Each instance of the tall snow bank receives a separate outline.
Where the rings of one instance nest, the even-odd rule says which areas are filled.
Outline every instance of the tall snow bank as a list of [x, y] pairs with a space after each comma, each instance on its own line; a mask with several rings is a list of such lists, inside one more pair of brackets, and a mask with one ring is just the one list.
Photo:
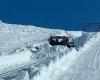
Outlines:
[[26, 25], [18, 25], [12, 24], [8, 24], [1, 22], [0, 23], [0, 46], [1, 44], [0, 49], [0, 55], [3, 55], [3, 52], [7, 53], [6, 52], [10, 53], [11, 52], [15, 49], [22, 47], [25, 47], [27, 45], [31, 45], [38, 42], [42, 42], [47, 40], [48, 36], [53, 35], [55, 35], [65, 33], [65, 31], [56, 29], [47, 29], [33, 26], [29, 25], [25, 26]]

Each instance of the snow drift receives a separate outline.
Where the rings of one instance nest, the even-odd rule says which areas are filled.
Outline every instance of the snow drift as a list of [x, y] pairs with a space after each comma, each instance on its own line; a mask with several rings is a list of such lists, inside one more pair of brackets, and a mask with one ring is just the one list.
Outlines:
[[[0, 47], [0, 80], [31, 80], [29, 79], [36, 80], [93, 80], [99, 80], [100, 78], [98, 74], [99, 74], [99, 64], [100, 60], [98, 56], [99, 56], [99, 47], [100, 33], [93, 32], [73, 31], [67, 31], [55, 29], [47, 29], [33, 26], [29, 25], [22, 25], [8, 24], [1, 22], [0, 23]], [[48, 36], [53, 35], [66, 35], [66, 34], [71, 36], [74, 38], [75, 42], [75, 48], [72, 48], [70, 49], [65, 46], [50, 46], [47, 41], [48, 37]]]

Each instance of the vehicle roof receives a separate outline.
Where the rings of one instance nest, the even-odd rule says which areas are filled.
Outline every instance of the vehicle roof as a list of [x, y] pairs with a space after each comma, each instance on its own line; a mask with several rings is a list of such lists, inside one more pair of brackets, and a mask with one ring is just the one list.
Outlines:
[[68, 36], [66, 36], [50, 36], [50, 38], [64, 38]]

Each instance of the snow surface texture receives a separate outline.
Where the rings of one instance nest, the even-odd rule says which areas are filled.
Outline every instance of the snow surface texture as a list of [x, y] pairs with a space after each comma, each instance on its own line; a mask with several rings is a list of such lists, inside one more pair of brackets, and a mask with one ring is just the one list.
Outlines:
[[33, 78], [33, 80], [100, 80], [100, 75], [99, 77], [100, 71], [100, 57], [99, 55], [100, 51], [99, 46], [100, 48], [100, 44], [98, 44], [100, 40], [100, 32], [99, 34], [88, 41], [87, 44], [85, 44], [83, 48], [81, 48], [78, 52], [74, 50], [76, 49], [73, 50], [68, 54], [62, 57], [60, 60], [58, 58], [57, 62], [53, 63], [50, 64], [49, 67], [43, 67], [40, 73], [41, 74]]
[[[100, 33], [88, 32], [90, 33], [79, 31], [67, 31], [55, 29], [47, 29], [33, 26], [27, 25], [29, 26], [24, 25], [20, 25], [8, 24], [1, 22], [0, 23], [0, 45], [3, 45], [1, 46], [0, 47], [0, 80], [100, 80], [99, 73], [100, 75], [99, 56], [99, 50], [100, 44], [99, 46], [100, 37]], [[65, 46], [50, 46], [47, 41], [47, 40], [50, 35], [68, 35], [73, 37], [74, 38], [76, 47], [71, 49], [69, 49]]]

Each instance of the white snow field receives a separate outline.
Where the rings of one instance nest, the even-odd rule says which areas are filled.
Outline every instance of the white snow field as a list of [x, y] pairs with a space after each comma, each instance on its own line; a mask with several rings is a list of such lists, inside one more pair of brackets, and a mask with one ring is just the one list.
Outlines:
[[78, 52], [74, 49], [69, 53], [61, 58], [62, 59], [57, 59], [57, 62], [53, 63], [51, 61], [51, 65], [50, 63], [49, 67], [44, 67], [43, 65], [41, 72], [40, 70], [40, 74], [38, 74], [35, 78], [34, 76], [33, 80], [100, 80], [100, 55], [99, 56], [100, 52], [100, 33], [96, 33], [98, 34], [92, 38], [88, 41], [87, 42], [84, 46], [84, 47], [79, 50]]
[[[69, 31], [54, 29], [49, 29], [38, 27], [33, 26], [29, 25], [19, 25], [3, 23], [1, 20], [0, 25], [0, 69], [0, 80], [100, 80], [99, 73], [100, 75], [100, 60], [99, 55], [100, 45], [99, 40], [100, 42], [100, 33], [98, 32], [93, 32], [73, 31]], [[67, 48], [67, 46], [53, 46], [49, 45], [47, 40], [50, 35], [68, 35], [73, 37], [75, 42], [75, 48], [70, 48], [72, 49]]]

